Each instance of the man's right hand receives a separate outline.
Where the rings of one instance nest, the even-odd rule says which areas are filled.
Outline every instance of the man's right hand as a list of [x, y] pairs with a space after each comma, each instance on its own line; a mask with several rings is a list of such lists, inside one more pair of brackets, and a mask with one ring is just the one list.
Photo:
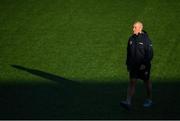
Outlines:
[[140, 68], [140, 70], [143, 70], [147, 67], [145, 65], [141, 65]]

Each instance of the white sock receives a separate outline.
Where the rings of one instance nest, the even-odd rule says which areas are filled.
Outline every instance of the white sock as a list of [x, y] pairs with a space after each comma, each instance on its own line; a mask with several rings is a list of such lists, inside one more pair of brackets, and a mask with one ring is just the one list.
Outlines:
[[131, 105], [131, 96], [127, 96], [127, 99], [126, 100], [129, 105]]

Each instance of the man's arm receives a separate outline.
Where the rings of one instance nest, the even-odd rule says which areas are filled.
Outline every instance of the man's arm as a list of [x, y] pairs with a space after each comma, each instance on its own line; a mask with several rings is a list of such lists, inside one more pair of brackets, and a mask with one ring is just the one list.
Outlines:
[[150, 64], [151, 61], [153, 57], [153, 53], [152, 42], [151, 41], [147, 36], [145, 46], [145, 51], [144, 64], [146, 65]]
[[129, 72], [130, 69], [130, 65], [129, 67], [130, 63], [130, 38], [129, 38], [127, 46], [127, 50], [126, 63], [127, 69]]

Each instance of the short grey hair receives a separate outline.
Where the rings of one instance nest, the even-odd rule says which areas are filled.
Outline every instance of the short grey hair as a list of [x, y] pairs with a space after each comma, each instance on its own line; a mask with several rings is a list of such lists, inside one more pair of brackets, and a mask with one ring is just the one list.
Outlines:
[[139, 24], [143, 30], [143, 23], [139, 21], [137, 21], [133, 23], [135, 24], [133, 25], [138, 24]]

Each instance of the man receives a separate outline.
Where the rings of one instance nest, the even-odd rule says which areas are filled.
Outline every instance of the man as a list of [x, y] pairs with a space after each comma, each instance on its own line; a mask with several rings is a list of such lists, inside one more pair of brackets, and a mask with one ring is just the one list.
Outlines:
[[121, 102], [120, 105], [129, 110], [130, 108], [131, 110], [131, 104], [132, 96], [134, 95], [135, 91], [135, 85], [137, 81], [137, 79], [139, 79], [143, 80], [145, 85], [147, 94], [147, 98], [144, 102], [143, 106], [147, 108], [152, 106], [152, 86], [151, 82], [149, 78], [150, 77], [151, 61], [153, 57], [153, 52], [152, 45], [147, 33], [143, 30], [143, 25], [142, 23], [138, 21], [139, 22], [135, 22], [133, 26], [133, 34], [129, 39], [127, 49], [127, 56], [126, 63], [129, 74], [130, 80], [129, 86], [127, 92], [127, 98], [126, 100]]

